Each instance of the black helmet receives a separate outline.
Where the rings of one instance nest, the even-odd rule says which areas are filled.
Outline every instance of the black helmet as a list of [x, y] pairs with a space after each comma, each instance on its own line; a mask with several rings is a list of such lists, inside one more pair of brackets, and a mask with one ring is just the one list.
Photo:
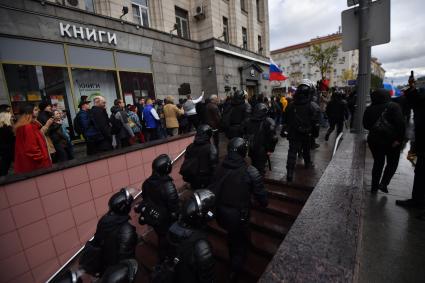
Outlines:
[[157, 158], [153, 160], [152, 165], [152, 169], [154, 173], [156, 173], [161, 176], [165, 176], [171, 173], [172, 169], [172, 165], [170, 157], [166, 154], [162, 154], [157, 157]]
[[129, 213], [131, 209], [131, 205], [134, 199], [132, 195], [124, 188], [122, 188], [119, 192], [115, 193], [109, 200], [108, 204], [109, 208], [109, 210], [117, 214], [124, 215], [128, 214]]
[[244, 96], [245, 96], [244, 92], [242, 90], [239, 90], [235, 91], [234, 95], [234, 99], [239, 100], [244, 100]]
[[246, 140], [242, 138], [238, 137], [234, 137], [236, 138], [231, 139], [229, 143], [228, 144], [228, 153], [233, 152], [237, 152], [240, 156], [245, 157], [247, 153], [248, 149], [248, 145]]
[[204, 189], [196, 190], [193, 194], [187, 201], [184, 206], [181, 215], [181, 221], [186, 224], [190, 226], [201, 226], [213, 218], [214, 215], [213, 210], [215, 203], [215, 195], [210, 190]]
[[267, 115], [268, 110], [268, 106], [267, 108], [266, 104], [262, 103], [259, 103], [255, 105], [254, 111], [254, 115], [258, 115], [263, 116]]
[[212, 136], [213, 131], [212, 129], [209, 125], [205, 124], [201, 124], [197, 129], [197, 135], [202, 135], [200, 136], [207, 135], [210, 139]]

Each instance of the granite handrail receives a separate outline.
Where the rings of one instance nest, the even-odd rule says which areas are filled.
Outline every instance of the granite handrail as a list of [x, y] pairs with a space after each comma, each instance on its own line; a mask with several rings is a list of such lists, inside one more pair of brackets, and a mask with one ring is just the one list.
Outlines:
[[360, 135], [346, 134], [340, 146], [293, 225], [260, 279], [259, 282], [353, 282], [355, 274], [357, 248], [359, 239], [361, 219], [361, 208], [366, 147], [364, 137]]

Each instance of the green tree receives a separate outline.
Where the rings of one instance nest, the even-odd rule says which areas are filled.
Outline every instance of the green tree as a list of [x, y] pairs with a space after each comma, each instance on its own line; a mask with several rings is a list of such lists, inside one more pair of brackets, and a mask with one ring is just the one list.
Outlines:
[[383, 85], [383, 80], [379, 77], [377, 75], [371, 74], [371, 89], [374, 90], [382, 87]]
[[306, 54], [310, 61], [310, 64], [317, 67], [319, 69], [321, 76], [322, 80], [326, 79], [326, 74], [331, 71], [332, 67], [333, 64], [337, 57], [338, 47], [339, 46], [334, 45], [324, 48], [323, 49], [321, 45], [313, 45], [309, 52]]

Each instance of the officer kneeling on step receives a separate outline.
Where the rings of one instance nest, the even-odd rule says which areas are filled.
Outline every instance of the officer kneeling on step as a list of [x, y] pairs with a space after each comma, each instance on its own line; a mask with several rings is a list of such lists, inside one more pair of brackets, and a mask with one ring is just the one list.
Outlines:
[[210, 186], [216, 196], [216, 205], [217, 221], [220, 226], [227, 231], [229, 253], [231, 264], [231, 281], [236, 282], [243, 268], [247, 256], [247, 252], [250, 242], [250, 231], [249, 226], [251, 199], [251, 194], [262, 207], [268, 206], [268, 200], [262, 177], [256, 168], [247, 164], [244, 158], [246, 158], [248, 147], [247, 141], [241, 138], [233, 138], [228, 145], [228, 153], [221, 165], [218, 168], [214, 179], [215, 183]]
[[184, 205], [179, 218], [170, 228], [167, 235], [168, 247], [167, 256], [165, 261], [155, 267], [152, 276], [153, 283], [159, 282], [163, 283], [174, 282], [190, 283], [213, 282], [215, 261], [212, 253], [212, 249], [204, 229], [208, 221], [214, 217], [213, 211], [215, 200], [214, 194], [210, 190], [202, 189], [194, 192]]

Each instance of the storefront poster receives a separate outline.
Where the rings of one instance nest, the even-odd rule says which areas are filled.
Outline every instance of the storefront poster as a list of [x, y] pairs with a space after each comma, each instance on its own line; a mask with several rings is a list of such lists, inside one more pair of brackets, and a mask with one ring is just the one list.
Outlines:
[[74, 93], [77, 97], [78, 102], [80, 101], [82, 96], [87, 96], [89, 101], [93, 101], [93, 98], [100, 95], [104, 97], [106, 101], [106, 109], [109, 115], [110, 113], [110, 109], [114, 104], [114, 100], [118, 98], [116, 90], [115, 78], [112, 72], [107, 71], [85, 70], [78, 69], [71, 71], [74, 79]]
[[26, 96], [19, 92], [11, 92], [11, 101], [14, 102], [25, 102], [26, 100]]
[[40, 92], [36, 91], [29, 91], [27, 94], [27, 100], [30, 101], [41, 101], [42, 99]]
[[131, 93], [126, 93], [124, 94], [125, 102], [126, 106], [128, 104], [134, 105], [135, 103], [134, 104], [133, 94]]

